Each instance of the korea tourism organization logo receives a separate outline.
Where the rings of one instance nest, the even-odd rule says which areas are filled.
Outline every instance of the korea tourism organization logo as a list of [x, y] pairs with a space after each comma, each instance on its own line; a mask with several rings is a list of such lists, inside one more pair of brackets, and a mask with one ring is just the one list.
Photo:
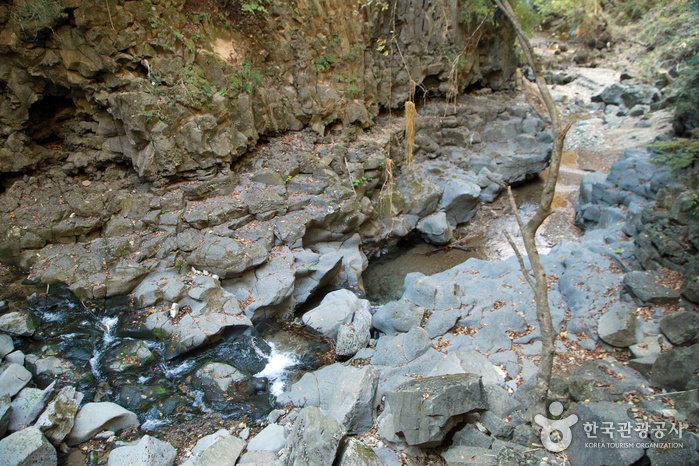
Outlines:
[[[572, 434], [571, 427], [578, 422], [578, 416], [574, 414], [565, 418], [557, 420], [552, 420], [540, 415], [535, 415], [535, 422], [542, 427], [541, 438], [542, 443], [546, 449], [552, 452], [560, 452], [569, 447], [572, 440]], [[551, 415], [557, 417], [563, 413], [563, 405], [559, 402], [554, 402], [549, 405], [548, 411]]]
[[[568, 448], [573, 440], [573, 432], [571, 428], [578, 423], [582, 422], [582, 432], [576, 428], [576, 433], [585, 435], [585, 439], [575, 439], [584, 441], [584, 448], [601, 449], [650, 448], [669, 449], [682, 448], [682, 424], [665, 421], [641, 422], [582, 421], [575, 414], [556, 420], [539, 415], [535, 415], [535, 422], [542, 427], [540, 438], [543, 445], [550, 452], [561, 452]], [[554, 402], [549, 405], [548, 411], [552, 417], [560, 417], [564, 410], [563, 405], [559, 402]]]

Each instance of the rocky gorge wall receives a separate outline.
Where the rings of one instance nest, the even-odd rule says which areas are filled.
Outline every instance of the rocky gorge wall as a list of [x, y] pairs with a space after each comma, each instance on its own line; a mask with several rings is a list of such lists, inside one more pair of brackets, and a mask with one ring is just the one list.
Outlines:
[[331, 0], [319, 1], [273, 2], [265, 14], [241, 15], [239, 2], [176, 0], [91, 2], [68, 0], [62, 2], [17, 0], [0, 6], [0, 52], [4, 57], [0, 70], [0, 173], [26, 173], [48, 163], [58, 163], [68, 175], [96, 171], [115, 164], [133, 168], [142, 180], [160, 183], [179, 178], [204, 180], [229, 171], [232, 162], [256, 144], [260, 136], [311, 127], [320, 133], [334, 120], [367, 127], [382, 108], [400, 108], [418, 87], [421, 93], [459, 91], [473, 84], [502, 89], [514, 70], [513, 33], [504, 25], [479, 27], [463, 20], [458, 2], [405, 0], [386, 10], [377, 4]]

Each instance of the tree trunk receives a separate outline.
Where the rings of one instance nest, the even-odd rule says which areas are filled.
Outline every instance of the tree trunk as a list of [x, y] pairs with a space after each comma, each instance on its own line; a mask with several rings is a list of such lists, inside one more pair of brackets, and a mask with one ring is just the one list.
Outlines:
[[550, 214], [559, 172], [565, 137], [572, 123], [562, 124], [560, 116], [547, 86], [530, 42], [526, 37], [508, 0], [493, 0], [508, 19], [515, 30], [518, 40], [527, 60], [534, 72], [538, 88], [551, 119], [554, 140], [548, 174], [542, 192], [541, 197], [533, 216], [525, 225], [520, 217], [509, 187], [508, 192], [523, 238], [525, 249], [530, 262], [533, 280], [524, 264], [524, 260], [510, 238], [508, 240], [514, 249], [526, 280], [534, 291], [537, 316], [542, 342], [541, 357], [535, 390], [535, 400], [534, 413], [545, 414], [545, 403], [550, 386], [554, 357], [554, 345], [557, 332], [553, 327], [548, 298], [548, 287], [547, 278], [535, 242], [536, 232]]

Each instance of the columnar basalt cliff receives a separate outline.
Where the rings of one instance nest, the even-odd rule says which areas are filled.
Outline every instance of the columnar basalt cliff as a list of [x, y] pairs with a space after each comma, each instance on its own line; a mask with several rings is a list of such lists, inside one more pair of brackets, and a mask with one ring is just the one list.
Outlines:
[[338, 0], [274, 2], [265, 14], [242, 15], [239, 2], [176, 0], [89, 2], [82, 0], [18, 2], [0, 5], [0, 51], [6, 58], [0, 66], [0, 172], [23, 173], [49, 163], [61, 163], [65, 173], [74, 174], [116, 164], [132, 165], [141, 179], [160, 183], [177, 178], [206, 179], [229, 170], [231, 162], [255, 145], [261, 136], [310, 126], [321, 133], [334, 120], [366, 127], [382, 108], [399, 108], [417, 87], [423, 92], [459, 91], [472, 84], [501, 88], [513, 72], [512, 33], [504, 26], [480, 26], [463, 20], [457, 2], [404, 0], [392, 8]]

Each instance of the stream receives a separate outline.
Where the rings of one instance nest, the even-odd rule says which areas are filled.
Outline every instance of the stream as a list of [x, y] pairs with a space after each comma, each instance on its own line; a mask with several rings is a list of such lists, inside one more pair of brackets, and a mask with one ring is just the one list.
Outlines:
[[163, 356], [163, 342], [133, 338], [123, 331], [123, 325], [133, 311], [126, 297], [108, 300], [97, 305], [79, 301], [64, 287], [53, 286], [41, 299], [28, 307], [41, 321], [33, 338], [22, 339], [18, 348], [28, 355], [27, 362], [35, 367], [37, 385], [44, 387], [58, 377], [85, 394], [87, 400], [112, 401], [139, 414], [143, 430], [154, 431], [164, 426], [186, 421], [203, 413], [216, 413], [224, 418], [259, 420], [276, 407], [276, 396], [281, 394], [293, 374], [318, 368], [321, 364], [316, 356], [330, 350], [325, 342], [302, 327], [275, 321], [264, 321], [253, 328], [228, 332], [215, 344], [168, 361]]

